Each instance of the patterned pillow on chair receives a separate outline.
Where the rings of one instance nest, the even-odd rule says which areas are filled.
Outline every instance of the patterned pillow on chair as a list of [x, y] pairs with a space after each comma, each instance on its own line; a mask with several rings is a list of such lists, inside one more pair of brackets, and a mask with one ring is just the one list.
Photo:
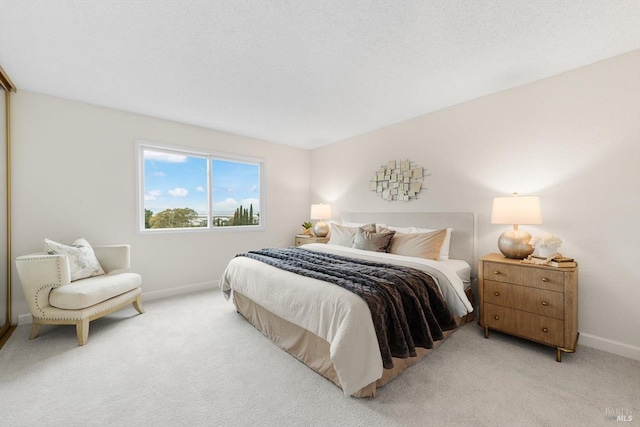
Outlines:
[[105, 273], [94, 253], [93, 249], [86, 239], [79, 237], [70, 245], [65, 245], [45, 238], [45, 252], [49, 254], [64, 254], [68, 256], [70, 265], [71, 281], [77, 280], [100, 275], [104, 275]]

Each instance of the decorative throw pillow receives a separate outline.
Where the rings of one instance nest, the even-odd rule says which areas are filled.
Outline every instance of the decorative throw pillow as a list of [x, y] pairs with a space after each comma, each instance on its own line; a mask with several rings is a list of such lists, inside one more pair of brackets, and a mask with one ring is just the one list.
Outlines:
[[389, 246], [396, 231], [388, 230], [378, 233], [372, 232], [365, 230], [361, 227], [356, 230], [353, 246], [353, 248], [370, 251], [379, 252], [388, 252]]
[[[414, 227], [404, 227], [394, 226], [382, 224], [376, 224], [377, 231], [379, 232], [383, 229], [387, 229], [396, 231], [398, 233], [410, 234], [421, 233], [427, 233], [437, 231], [439, 230], [434, 229], [429, 229]], [[438, 261], [444, 261], [449, 259], [449, 255], [451, 235], [453, 230], [452, 228], [446, 228], [447, 233], [445, 239], [441, 248]]]
[[83, 238], [79, 237], [70, 245], [65, 245], [45, 238], [45, 252], [49, 254], [64, 254], [68, 256], [70, 266], [71, 280], [72, 281], [99, 275], [106, 274], [95, 255], [94, 251], [90, 244]]
[[360, 228], [371, 232], [375, 232], [375, 224], [368, 224], [361, 227], [350, 227], [344, 226], [334, 223], [330, 224], [331, 230], [330, 239], [328, 243], [329, 244], [337, 245], [341, 246], [352, 247], [354, 242], [356, 231]]
[[394, 254], [421, 258], [433, 260], [439, 260], [441, 248], [444, 243], [447, 233], [447, 229], [443, 229], [427, 233], [400, 233], [396, 232], [392, 240], [389, 248], [389, 252]]

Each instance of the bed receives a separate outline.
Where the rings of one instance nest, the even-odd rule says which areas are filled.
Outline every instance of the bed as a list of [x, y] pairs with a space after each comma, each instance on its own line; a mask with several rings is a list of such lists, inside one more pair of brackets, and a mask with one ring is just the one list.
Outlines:
[[293, 249], [311, 258], [331, 257], [336, 259], [374, 265], [383, 264], [398, 271], [425, 272], [436, 285], [456, 324], [434, 332], [433, 345], [415, 346], [408, 356], [389, 358], [375, 332], [380, 326], [365, 299], [341, 287], [300, 270], [287, 270], [280, 266], [271, 265], [262, 258], [271, 250], [279, 255], [289, 249], [267, 249], [236, 257], [230, 261], [220, 281], [220, 286], [227, 299], [231, 298], [238, 312], [274, 343], [341, 388], [345, 394], [357, 397], [374, 397], [377, 390], [405, 369], [419, 362], [455, 331], [455, 325], [461, 325], [473, 317], [473, 304], [470, 286], [476, 274], [476, 215], [472, 213], [344, 213], [341, 217], [341, 224], [332, 228], [332, 239], [337, 243], [338, 232], [358, 230], [362, 233], [361, 225], [376, 224], [375, 237], [388, 232], [399, 238], [415, 232], [450, 229], [448, 236], [448, 259], [440, 254], [437, 260], [420, 258], [394, 253], [382, 253], [334, 244], [312, 244]]

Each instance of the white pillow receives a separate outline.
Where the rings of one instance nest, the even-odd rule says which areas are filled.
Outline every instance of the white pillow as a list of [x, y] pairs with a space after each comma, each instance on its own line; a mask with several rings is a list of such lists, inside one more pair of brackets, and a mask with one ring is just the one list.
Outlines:
[[104, 275], [105, 273], [94, 253], [93, 249], [89, 243], [83, 238], [79, 237], [70, 245], [65, 245], [45, 238], [45, 245], [44, 249], [47, 254], [64, 254], [68, 256], [70, 266], [71, 280], [72, 281], [99, 275]]
[[450, 248], [451, 234], [453, 230], [452, 228], [448, 228], [446, 229], [447, 231], [446, 236], [441, 249], [440, 254], [439, 260], [441, 261], [445, 261], [449, 259], [449, 252]]
[[[428, 233], [433, 232], [438, 230], [434, 229], [430, 229], [413, 227], [406, 227], [392, 226], [381, 224], [376, 224], [376, 229], [378, 232], [383, 228], [395, 231], [399, 233], [409, 234], [418, 233]], [[444, 261], [449, 259], [449, 255], [451, 235], [453, 228], [446, 228], [447, 232], [444, 243], [442, 245], [439, 256], [438, 260]]]
[[355, 228], [343, 226], [333, 222], [330, 226], [330, 239], [326, 244], [343, 246], [347, 247], [351, 247], [353, 244], [355, 233]]

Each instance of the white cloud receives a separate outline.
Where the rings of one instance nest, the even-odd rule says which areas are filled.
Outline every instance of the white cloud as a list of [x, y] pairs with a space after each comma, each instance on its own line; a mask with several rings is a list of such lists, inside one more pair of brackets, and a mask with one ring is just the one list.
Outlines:
[[201, 186], [197, 186], [196, 189], [196, 191], [200, 192], [204, 192], [205, 190], [205, 188]]
[[145, 192], [144, 199], [145, 201], [152, 200], [156, 200], [158, 196], [159, 196], [162, 194], [161, 190], [152, 190], [146, 193]]
[[231, 212], [232, 213], [239, 207], [240, 203], [232, 198], [228, 198], [223, 201], [214, 203], [213, 208], [214, 213], [227, 213]]
[[248, 191], [253, 192], [257, 191], [258, 187], [259, 186], [255, 185], [253, 186], [249, 188], [248, 187]]
[[166, 173], [161, 171], [159, 172], [155, 172], [153, 175], [157, 177], [165, 177], [166, 175]]
[[189, 192], [187, 189], [179, 187], [176, 188], [168, 190], [169, 195], [173, 196], [174, 197], [185, 197], [187, 196]]
[[144, 150], [144, 160], [152, 160], [160, 162], [173, 163], [183, 163], [187, 162], [187, 156], [183, 155], [168, 153], [164, 152]]

